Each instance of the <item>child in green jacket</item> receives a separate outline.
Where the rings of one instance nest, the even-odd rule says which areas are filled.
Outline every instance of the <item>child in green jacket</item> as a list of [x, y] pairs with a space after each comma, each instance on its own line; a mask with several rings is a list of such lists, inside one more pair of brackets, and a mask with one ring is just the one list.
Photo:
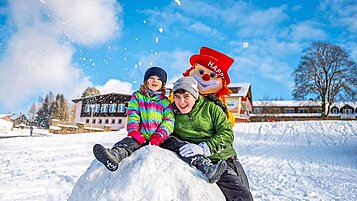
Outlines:
[[[248, 180], [244, 170], [237, 158], [237, 154], [233, 147], [234, 135], [231, 125], [226, 115], [221, 108], [214, 103], [200, 96], [197, 87], [197, 82], [191, 77], [184, 77], [177, 80], [174, 84], [173, 90], [174, 98], [174, 104], [173, 109], [175, 117], [175, 126], [173, 134], [159, 146], [174, 151], [182, 159], [192, 165], [197, 166], [197, 158], [201, 158], [198, 163], [202, 163], [207, 164], [202, 167], [198, 164], [198, 169], [209, 172], [212, 177], [211, 180], [216, 181], [226, 198], [226, 200], [254, 200], [249, 190]], [[213, 166], [208, 160], [208, 157], [213, 162]]]

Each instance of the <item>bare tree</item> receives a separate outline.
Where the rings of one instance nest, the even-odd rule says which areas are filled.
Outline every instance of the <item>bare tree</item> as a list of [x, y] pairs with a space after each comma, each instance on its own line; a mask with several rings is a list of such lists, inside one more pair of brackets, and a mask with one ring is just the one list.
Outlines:
[[29, 122], [30, 120], [30, 125], [32, 125], [36, 116], [37, 113], [39, 109], [39, 105], [38, 107], [37, 103], [33, 103], [30, 108], [28, 112]]
[[304, 51], [299, 64], [293, 73], [295, 85], [294, 85], [292, 94], [295, 99], [302, 100], [305, 98], [321, 101], [322, 113], [322, 117], [325, 118], [329, 115], [331, 104], [338, 101], [348, 101], [346, 100], [354, 101], [356, 100], [357, 76], [357, 70], [356, 63], [349, 58], [349, 54], [339, 46], [333, 45], [329, 43], [317, 41], [319, 42], [313, 42], [311, 46]]

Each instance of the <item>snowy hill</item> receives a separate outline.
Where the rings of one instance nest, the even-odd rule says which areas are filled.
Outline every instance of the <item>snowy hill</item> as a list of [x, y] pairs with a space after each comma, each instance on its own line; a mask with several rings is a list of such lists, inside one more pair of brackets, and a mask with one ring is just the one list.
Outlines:
[[68, 201], [73, 201], [84, 200], [88, 201], [93, 200], [104, 200], [109, 201], [121, 200], [125, 201], [144, 200], [166, 201], [171, 200], [213, 200], [217, 201], [221, 200], [225, 200], [223, 195], [217, 185], [208, 183], [205, 179], [206, 177], [199, 171], [190, 167], [189, 165], [179, 159], [173, 152], [152, 146], [147, 146], [133, 153], [132, 156], [121, 162], [116, 172], [110, 172], [100, 163], [95, 160], [91, 164], [88, 170], [80, 178], [76, 184]]
[[[2, 201], [19, 200], [25, 201], [34, 200], [68, 200], [72, 193], [70, 200], [77, 200], [77, 195], [88, 196], [93, 196], [94, 200], [100, 197], [108, 200], [112, 197], [121, 196], [122, 200], [166, 200], [170, 197], [174, 200], [196, 200], [191, 193], [195, 191], [202, 195], [202, 200], [220, 200], [215, 196], [220, 196], [215, 185], [206, 183], [203, 175], [198, 171], [182, 162], [172, 153], [157, 147], [145, 147], [123, 161], [120, 166], [121, 172], [110, 173], [96, 161], [92, 153], [92, 146], [96, 143], [100, 143], [108, 147], [126, 135], [125, 131], [105, 133], [95, 133], [71, 135], [54, 135], [38, 130], [34, 130], [34, 137], [1, 138], [3, 136], [29, 135], [29, 130], [24, 132], [16, 131], [0, 134], [0, 197]], [[357, 200], [357, 121], [312, 121], [306, 122], [244, 123], [235, 125], [235, 146], [240, 160], [248, 175], [253, 196], [257, 200]], [[138, 199], [132, 198], [130, 193], [135, 193]], [[96, 182], [100, 180], [108, 182]], [[94, 182], [84, 182], [90, 180]]]

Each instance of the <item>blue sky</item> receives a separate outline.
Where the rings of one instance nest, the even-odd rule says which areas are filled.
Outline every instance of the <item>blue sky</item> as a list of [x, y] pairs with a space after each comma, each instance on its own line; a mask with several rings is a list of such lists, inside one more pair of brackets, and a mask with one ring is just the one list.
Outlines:
[[[115, 92], [120, 93], [130, 93], [137, 88], [142, 81], [145, 70], [152, 65], [163, 67], [168, 71], [168, 83], [175, 81], [189, 66], [190, 56], [199, 52], [200, 47], [205, 46], [222, 51], [236, 60], [228, 72], [232, 83], [243, 82], [251, 82], [253, 100], [260, 100], [266, 98], [282, 98], [286, 100], [292, 100], [291, 92], [293, 85], [291, 74], [298, 64], [302, 51], [314, 41], [325, 41], [344, 47], [350, 54], [352, 59], [357, 60], [357, 2], [353, 0], [291, 1], [264, 1], [260, 0], [244, 1], [214, 0], [167, 0], [163, 1], [151, 0], [141, 1], [125, 0], [121, 1], [107, 0], [64, 0], [60, 1], [38, 0], [28, 1], [14, 0], [8, 1], [0, 0], [0, 113], [17, 112], [27, 113], [31, 104], [51, 91], [55, 94], [62, 93], [70, 100], [78, 97], [89, 86], [97, 87], [103, 93]], [[248, 47], [243, 47], [242, 43], [248, 43]]]

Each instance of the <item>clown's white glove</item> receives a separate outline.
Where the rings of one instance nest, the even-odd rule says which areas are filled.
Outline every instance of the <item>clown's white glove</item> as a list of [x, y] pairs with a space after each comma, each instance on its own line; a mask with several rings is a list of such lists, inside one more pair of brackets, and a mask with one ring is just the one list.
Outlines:
[[211, 155], [210, 150], [210, 149], [206, 143], [204, 142], [202, 143], [199, 144], [199, 145], [191, 143], [185, 145], [181, 147], [180, 146], [179, 152], [180, 150], [180, 155], [183, 157], [189, 157], [197, 155], [202, 155], [206, 156], [206, 157]]

